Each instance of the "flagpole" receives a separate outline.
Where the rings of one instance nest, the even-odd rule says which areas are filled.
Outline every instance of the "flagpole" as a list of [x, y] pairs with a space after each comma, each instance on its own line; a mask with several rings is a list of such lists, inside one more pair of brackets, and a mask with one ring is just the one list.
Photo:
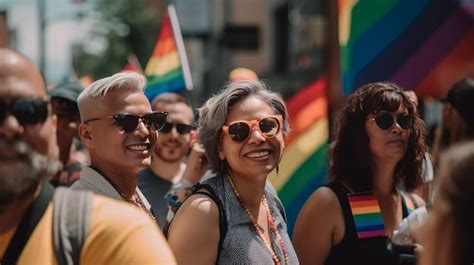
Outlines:
[[168, 4], [168, 12], [170, 19], [177, 49], [178, 53], [181, 63], [186, 89], [189, 91], [193, 90], [193, 85], [192, 78], [186, 54], [184, 43], [182, 37], [180, 28], [175, 8], [173, 4]]

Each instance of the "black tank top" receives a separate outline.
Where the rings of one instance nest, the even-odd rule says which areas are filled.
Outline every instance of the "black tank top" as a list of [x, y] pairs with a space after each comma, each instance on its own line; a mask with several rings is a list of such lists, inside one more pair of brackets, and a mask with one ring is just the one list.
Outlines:
[[[360, 239], [358, 238], [348, 197], [348, 192], [342, 184], [336, 182], [324, 185], [329, 188], [336, 194], [343, 212], [345, 227], [345, 233], [343, 238], [337, 245], [333, 246], [327, 259], [325, 264], [330, 265], [350, 264], [379, 265], [396, 265], [396, 260], [387, 249], [386, 244], [389, 237], [385, 236], [373, 237]], [[403, 219], [408, 215], [408, 211], [404, 197], [405, 196], [401, 196], [402, 200]]]

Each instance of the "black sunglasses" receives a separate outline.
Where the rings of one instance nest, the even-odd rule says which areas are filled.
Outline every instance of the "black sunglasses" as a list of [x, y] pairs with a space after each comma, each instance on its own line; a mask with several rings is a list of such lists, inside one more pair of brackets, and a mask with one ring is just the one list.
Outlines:
[[160, 133], [167, 133], [171, 132], [172, 128], [175, 127], [178, 133], [182, 135], [190, 133], [193, 128], [193, 126], [187, 124], [179, 123], [175, 123], [165, 122], [163, 126], [160, 131]]
[[235, 121], [231, 123], [227, 126], [223, 126], [223, 131], [227, 133], [232, 140], [236, 142], [241, 142], [246, 140], [250, 135], [253, 126], [257, 124], [257, 128], [262, 135], [266, 138], [270, 138], [275, 137], [280, 130], [282, 122], [282, 115], [275, 115], [273, 116], [269, 116], [259, 120], [252, 120], [248, 121], [244, 120]]
[[[117, 114], [110, 116], [104, 117], [108, 119], [113, 119], [115, 124], [125, 133], [130, 133], [136, 129], [140, 121], [143, 121], [145, 125], [148, 129], [156, 130], [160, 130], [163, 126], [166, 121], [166, 118], [168, 114], [167, 112], [154, 112], [143, 115], [123, 114]], [[94, 119], [90, 119], [84, 122], [86, 123], [98, 120], [105, 119], [103, 118], [95, 118]]]
[[0, 124], [3, 124], [9, 112], [16, 118], [21, 125], [32, 125], [44, 122], [47, 118], [49, 114], [48, 105], [50, 99], [15, 99], [8, 102], [6, 101], [0, 100]]
[[398, 125], [403, 129], [408, 129], [411, 127], [412, 121], [412, 116], [407, 113], [404, 113], [400, 114], [396, 117], [392, 116], [389, 112], [383, 112], [372, 118], [367, 119], [370, 120], [375, 120], [376, 123], [379, 128], [383, 130], [386, 130], [392, 127], [394, 123], [395, 118]]

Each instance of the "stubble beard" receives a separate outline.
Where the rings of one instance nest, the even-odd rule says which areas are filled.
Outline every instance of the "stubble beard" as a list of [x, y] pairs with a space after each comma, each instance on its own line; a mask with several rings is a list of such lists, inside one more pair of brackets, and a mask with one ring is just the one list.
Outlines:
[[36, 191], [37, 187], [52, 176], [61, 169], [61, 164], [58, 160], [49, 162], [47, 156], [39, 154], [39, 153], [31, 149], [27, 144], [22, 141], [16, 140], [12, 142], [7, 142], [4, 140], [0, 140], [0, 144], [14, 149], [19, 155], [20, 159], [13, 162], [3, 160], [0, 155], [0, 214], [13, 202], [20, 200]]

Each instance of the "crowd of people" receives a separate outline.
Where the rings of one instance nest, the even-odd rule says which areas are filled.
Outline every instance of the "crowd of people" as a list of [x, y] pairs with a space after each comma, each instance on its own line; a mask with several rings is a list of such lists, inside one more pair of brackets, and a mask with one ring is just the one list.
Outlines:
[[146, 77], [134, 72], [121, 72], [94, 82], [86, 88], [75, 82], [68, 82], [48, 90], [39, 71], [30, 60], [16, 51], [0, 48], [0, 264], [340, 264], [474, 264], [474, 233], [473, 226], [474, 182], [472, 176], [474, 159], [474, 79], [465, 78], [454, 84], [443, 99], [443, 115], [436, 132], [433, 147], [426, 145], [427, 131], [419, 111], [416, 96], [393, 83], [381, 82], [366, 84], [352, 93], [336, 117], [329, 152], [328, 182], [315, 190], [299, 213], [292, 236], [288, 232], [285, 209], [268, 177], [272, 171], [277, 171], [285, 149], [285, 138], [290, 133], [288, 113], [283, 98], [247, 68], [233, 72], [228, 84], [199, 108], [197, 114], [186, 97], [175, 93], [163, 93], [150, 102], [145, 95]]

